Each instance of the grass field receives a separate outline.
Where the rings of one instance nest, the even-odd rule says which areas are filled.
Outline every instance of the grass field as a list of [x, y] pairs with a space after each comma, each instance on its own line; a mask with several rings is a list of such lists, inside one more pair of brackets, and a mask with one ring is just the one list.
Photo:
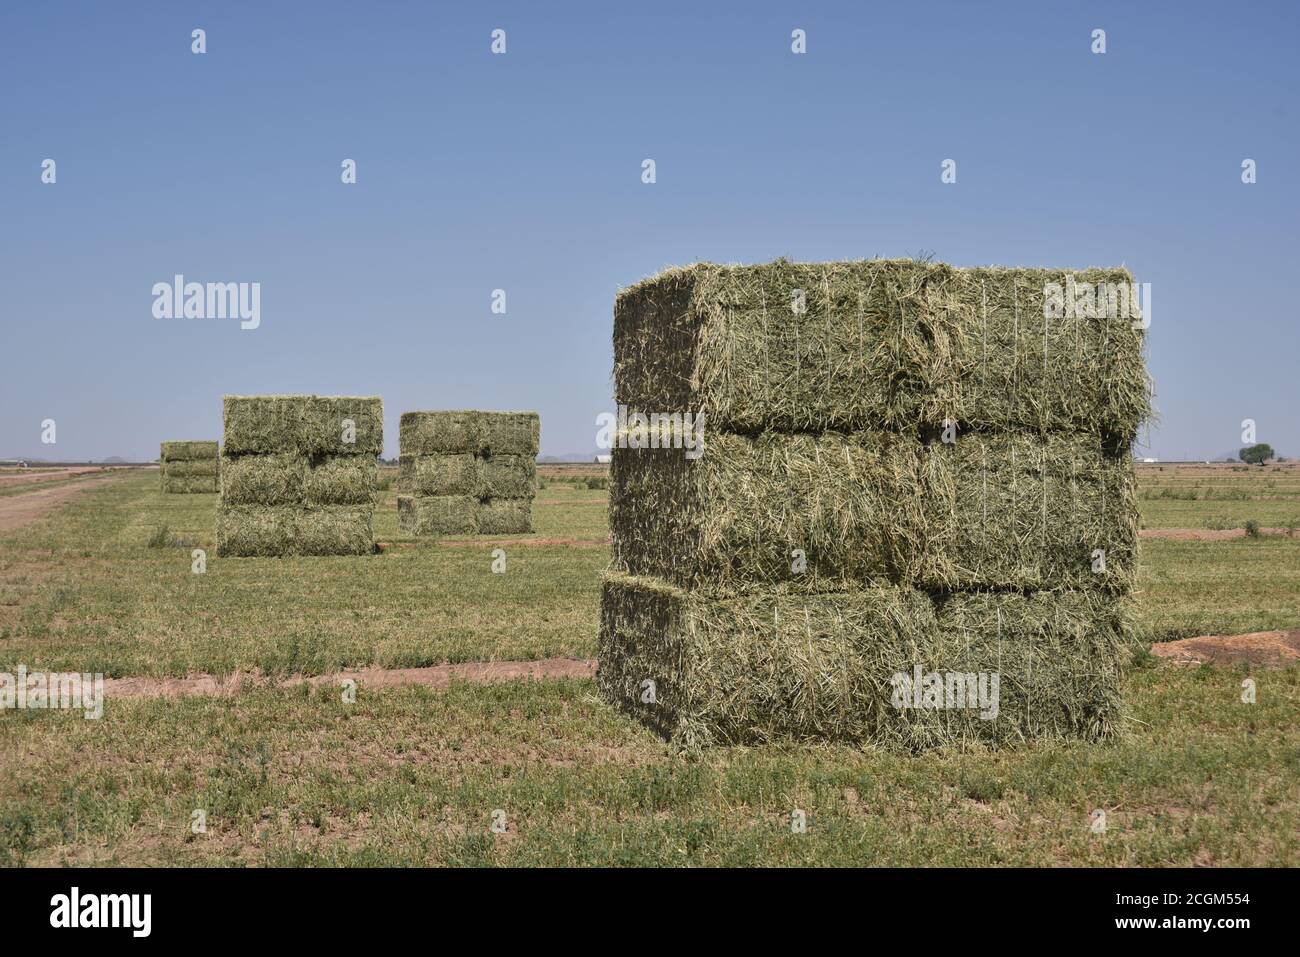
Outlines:
[[[590, 680], [367, 690], [345, 705], [336, 686], [259, 688], [227, 697], [109, 699], [98, 722], [74, 712], [0, 712], [0, 863], [257, 864], [1300, 864], [1300, 670], [1256, 672], [1258, 703], [1240, 702], [1241, 669], [1181, 668], [1141, 656], [1125, 687], [1137, 718], [1132, 736], [1113, 746], [1058, 745], [910, 757], [832, 746], [716, 750], [689, 762], [597, 699]], [[0, 535], [0, 670], [42, 669], [154, 676], [242, 672], [323, 674], [364, 665], [406, 667], [455, 661], [594, 655], [599, 572], [608, 560], [606, 497], [597, 469], [573, 474], [542, 468], [532, 536], [417, 543], [397, 530], [394, 490], [386, 490], [375, 520], [385, 553], [366, 558], [219, 559], [209, 555], [206, 575], [191, 574], [191, 548], [212, 546], [215, 495], [162, 496], [155, 473], [138, 473], [90, 490], [31, 526]], [[1300, 535], [1217, 541], [1143, 540], [1139, 624], [1148, 639], [1300, 625]], [[1140, 472], [1144, 526], [1202, 528], [1210, 521], [1282, 526], [1300, 513], [1300, 471], [1146, 466]], [[1107, 832], [1091, 833], [1087, 818], [1098, 807], [1107, 812]], [[206, 834], [189, 830], [196, 808], [207, 812]], [[506, 574], [490, 570], [496, 547], [506, 549]], [[807, 833], [791, 832], [793, 810], [807, 814]], [[490, 829], [497, 810], [504, 812], [505, 833]]]

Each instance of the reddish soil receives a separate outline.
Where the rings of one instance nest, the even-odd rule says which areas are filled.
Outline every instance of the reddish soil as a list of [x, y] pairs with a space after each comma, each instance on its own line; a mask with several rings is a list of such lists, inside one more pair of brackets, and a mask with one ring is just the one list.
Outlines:
[[1178, 664], [1247, 664], [1265, 667], [1284, 667], [1300, 660], [1300, 629], [1258, 632], [1231, 636], [1201, 636], [1152, 645], [1152, 654]]
[[105, 679], [104, 688], [106, 697], [172, 697], [184, 695], [216, 695], [231, 696], [253, 687], [290, 687], [304, 684], [336, 686], [349, 679], [356, 681], [359, 686], [374, 688], [407, 685], [420, 685], [433, 688], [445, 688], [456, 682], [486, 684], [522, 680], [593, 677], [597, 662], [582, 659], [554, 658], [534, 661], [475, 662], [403, 669], [368, 668], [309, 677], [298, 675], [280, 680], [268, 679], [257, 673], [237, 673], [225, 679], [203, 673], [180, 678], [129, 677]]

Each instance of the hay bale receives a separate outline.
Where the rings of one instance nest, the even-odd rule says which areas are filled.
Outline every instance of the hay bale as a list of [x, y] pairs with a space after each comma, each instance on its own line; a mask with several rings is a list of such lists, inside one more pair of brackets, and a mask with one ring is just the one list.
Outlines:
[[531, 498], [490, 498], [480, 500], [476, 518], [476, 532], [483, 535], [532, 533]]
[[[700, 590], [681, 590], [657, 580], [611, 574], [603, 582], [597, 685], [604, 697], [681, 746], [759, 743], [775, 739], [868, 741], [891, 717], [889, 677], [919, 657], [932, 642], [935, 631], [933, 608], [924, 594], [885, 585], [838, 593], [797, 595], [778, 590], [717, 599]], [[654, 682], [655, 703], [646, 703], [647, 681]]]
[[162, 463], [162, 470], [165, 475], [173, 477], [214, 476], [219, 474], [218, 459], [213, 458], [209, 459], [175, 460]]
[[229, 505], [224, 503], [217, 509], [216, 530], [217, 555], [233, 557], [275, 557], [293, 554], [296, 509], [292, 507], [244, 506]]
[[400, 418], [400, 447], [402, 456], [453, 453], [536, 455], [539, 445], [539, 416], [533, 412], [489, 412], [461, 410], [404, 412]]
[[218, 442], [208, 440], [190, 440], [188, 441], [165, 441], [160, 443], [160, 459], [163, 462], [217, 459], [218, 455]]
[[295, 452], [275, 454], [252, 454], [233, 456], [228, 453], [223, 457], [222, 480], [222, 505], [278, 506], [301, 505], [304, 501], [304, 489], [309, 462], [307, 458]]
[[169, 494], [215, 493], [220, 490], [217, 476], [173, 476], [165, 475], [162, 479], [161, 486], [163, 492]]
[[536, 412], [480, 412], [478, 423], [479, 453], [491, 456], [517, 455], [535, 458], [539, 450], [540, 430], [540, 418]]
[[369, 454], [350, 455], [326, 455], [312, 461], [304, 476], [303, 501], [308, 506], [353, 505], [374, 507], [378, 497], [377, 485], [378, 467], [374, 456]]
[[[307, 455], [354, 454], [380, 455], [383, 450], [382, 398], [376, 397], [340, 397], [301, 395], [276, 396], [223, 396], [224, 444], [227, 455], [294, 453]], [[350, 444], [343, 441], [346, 433], [355, 440]], [[345, 420], [353, 422], [352, 429], [345, 428]]]
[[367, 508], [332, 508], [304, 509], [293, 506], [223, 506], [217, 510], [217, 554], [230, 557], [268, 557], [367, 554], [373, 552], [372, 510]]
[[709, 433], [703, 455], [692, 460], [681, 449], [613, 448], [611, 465], [610, 510], [613, 567], [636, 576], [654, 576], [684, 587], [707, 585], [715, 590], [750, 591], [783, 583], [796, 590], [817, 591], [875, 582], [906, 582], [917, 566], [923, 536], [919, 441], [880, 432], [846, 435], [830, 432], [815, 435], [766, 432], [753, 437], [723, 433]]
[[955, 270], [943, 301], [961, 330], [953, 340], [955, 370], [959, 380], [952, 403], [941, 414], [969, 428], [1030, 431], [1073, 430], [1131, 441], [1151, 412], [1150, 384], [1142, 355], [1144, 332], [1116, 301], [1116, 315], [1083, 316], [1077, 311], [1047, 319], [1047, 290], [1050, 284], [1060, 290], [1101, 288], [1128, 293], [1134, 278], [1126, 268], [1070, 270], [991, 267]]
[[1033, 593], [978, 591], [941, 596], [937, 601], [938, 644], [928, 659], [937, 663], [933, 670], [997, 671], [1001, 674], [999, 716], [995, 723], [943, 711], [927, 713], [929, 720], [913, 723], [910, 745], [922, 747], [975, 739], [1002, 744], [1038, 739], [1109, 740], [1122, 734], [1130, 719], [1120, 694], [1124, 664], [1131, 646], [1131, 609], [1128, 601], [1094, 590], [1046, 590]]
[[[922, 591], [882, 585], [826, 594], [798, 594], [779, 590], [729, 597], [679, 589], [657, 580], [610, 574], [603, 583], [597, 685], [603, 696], [680, 746], [761, 743], [779, 739], [852, 741], [907, 751], [980, 742], [999, 745], [1044, 738], [1105, 739], [1119, 734], [1126, 719], [1119, 695], [1125, 617], [1119, 603], [1096, 592], [974, 593], [950, 597], [936, 609]], [[947, 678], [969, 675], [992, 691], [991, 675], [997, 674], [996, 711], [982, 711], [975, 695], [966, 707], [900, 707], [905, 687], [895, 676], [917, 677], [917, 673]], [[654, 703], [646, 702], [647, 680], [654, 683]]]
[[636, 412], [704, 412], [707, 429], [754, 433], [769, 429], [791, 431], [831, 429], [849, 431], [887, 427], [912, 428], [923, 420], [951, 376], [949, 346], [955, 331], [946, 312], [935, 310], [952, 267], [910, 261], [888, 260], [810, 264], [779, 260], [760, 266], [723, 266], [706, 263], [668, 270], [623, 290], [616, 299], [614, 321], [615, 394], [618, 402]]
[[706, 263], [666, 271], [620, 292], [616, 302], [614, 336], [616, 399], [631, 410], [646, 412], [703, 412], [707, 429], [754, 433], [768, 429], [791, 431], [940, 428], [946, 419], [984, 428], [1074, 429], [1131, 439], [1149, 411], [1149, 384], [1141, 358], [1142, 334], [1129, 318], [1044, 320], [1044, 290], [1048, 282], [1132, 282], [1127, 270], [958, 269], [942, 264], [889, 260], [808, 264], [780, 260], [759, 266], [722, 266]]
[[315, 456], [368, 456], [372, 458], [383, 453], [383, 414], [382, 399], [377, 396], [313, 396], [308, 404], [303, 433], [304, 451]]
[[339, 506], [299, 510], [295, 513], [293, 554], [307, 556], [352, 555], [365, 555], [375, 552], [372, 520], [373, 508]]
[[160, 443], [160, 485], [162, 492], [170, 494], [184, 494], [216, 491], [218, 470], [218, 443], [211, 441], [168, 441]]
[[[1010, 433], [962, 436], [954, 443], [933, 442], [922, 449], [921, 483], [922, 537], [918, 540], [921, 559], [914, 580], [923, 587], [938, 591], [967, 588], [1104, 588], [1127, 594], [1136, 585], [1138, 520], [1134, 469], [1130, 455], [1109, 450], [1097, 439], [1075, 434], [1030, 435]], [[1104, 551], [1104, 568], [1095, 559], [1096, 550]]]
[[477, 530], [479, 500], [472, 496], [410, 496], [402, 495], [397, 498], [399, 526], [403, 531], [416, 536], [474, 534]]
[[534, 454], [520, 454], [498, 453], [484, 456], [477, 460], [478, 480], [475, 493], [483, 498], [530, 499], [534, 496], [536, 488], [536, 463]]
[[312, 396], [306, 395], [238, 396], [228, 395], [223, 397], [223, 430], [224, 450], [227, 456], [254, 454], [303, 453], [307, 444], [304, 440], [305, 424]]
[[482, 483], [478, 459], [472, 452], [460, 453], [431, 453], [416, 455], [402, 456], [399, 461], [403, 490], [422, 495], [440, 496], [445, 495], [478, 495]]
[[399, 440], [401, 456], [419, 456], [433, 454], [477, 453], [479, 444], [478, 433], [478, 413], [471, 411], [418, 411], [402, 413], [399, 420]]

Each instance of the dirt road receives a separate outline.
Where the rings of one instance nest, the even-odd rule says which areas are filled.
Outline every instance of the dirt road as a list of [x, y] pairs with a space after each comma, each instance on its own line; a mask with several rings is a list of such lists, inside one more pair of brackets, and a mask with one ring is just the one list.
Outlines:
[[231, 696], [249, 688], [261, 686], [288, 687], [304, 684], [339, 687], [349, 679], [364, 688], [391, 687], [406, 685], [420, 685], [433, 688], [446, 688], [454, 682], [489, 684], [520, 680], [567, 678], [590, 678], [595, 674], [596, 661], [571, 658], [553, 658], [531, 661], [474, 662], [401, 669], [367, 668], [311, 677], [293, 676], [281, 680], [269, 679], [254, 673], [238, 673], [225, 678], [202, 674], [179, 678], [130, 677], [105, 679], [104, 685], [105, 697], [172, 697], [186, 695], [214, 695]]
[[97, 487], [113, 480], [123, 473], [114, 471], [103, 475], [79, 480], [71, 484], [42, 488], [35, 482], [32, 490], [0, 497], [0, 532], [13, 530], [34, 521], [59, 504], [80, 494], [87, 489]]

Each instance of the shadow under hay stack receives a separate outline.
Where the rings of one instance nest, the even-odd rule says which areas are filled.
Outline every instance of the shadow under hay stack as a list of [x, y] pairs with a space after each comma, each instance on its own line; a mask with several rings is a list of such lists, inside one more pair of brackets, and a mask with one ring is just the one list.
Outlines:
[[[605, 697], [679, 744], [749, 743], [781, 738], [867, 741], [912, 750], [979, 740], [999, 744], [1043, 737], [1106, 738], [1123, 728], [1118, 675], [1125, 648], [1126, 597], [1133, 588], [1138, 534], [1130, 443], [1151, 411], [1140, 324], [1126, 316], [1043, 319], [1050, 283], [1132, 287], [1127, 270], [959, 269], [936, 263], [881, 260], [822, 264], [773, 263], [751, 267], [704, 264], [667, 271], [621, 292], [614, 310], [615, 393], [630, 414], [703, 414], [705, 452], [696, 458], [677, 448], [649, 448], [632, 428], [616, 437], [611, 465], [612, 564], [603, 588], [598, 684]], [[1000, 702], [995, 719], [968, 708], [899, 707], [895, 675], [998, 674]]]
[[214, 493], [218, 492], [219, 454], [217, 441], [167, 441], [160, 444], [160, 473], [161, 488], [164, 493]]
[[377, 457], [383, 450], [383, 411], [380, 397], [325, 397], [306, 395], [278, 396], [224, 396], [224, 438], [221, 475], [221, 497], [217, 518], [217, 554], [231, 556], [353, 555], [373, 553], [373, 513], [377, 499]]
[[400, 419], [400, 488], [409, 494], [398, 497], [399, 525], [407, 532], [418, 536], [531, 533], [531, 507], [536, 487], [536, 457], [539, 446], [539, 415], [530, 412], [421, 411], [403, 413]]

